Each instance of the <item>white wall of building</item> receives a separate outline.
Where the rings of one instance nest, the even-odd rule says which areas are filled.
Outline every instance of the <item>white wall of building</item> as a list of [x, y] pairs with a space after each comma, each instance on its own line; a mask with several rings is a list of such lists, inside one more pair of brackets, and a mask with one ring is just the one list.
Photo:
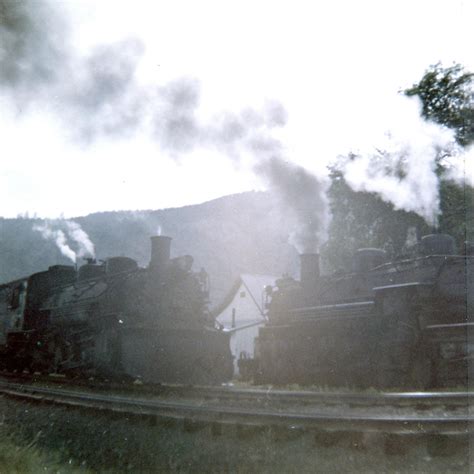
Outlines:
[[232, 331], [230, 342], [231, 351], [234, 357], [234, 374], [238, 376], [238, 361], [240, 354], [244, 353], [249, 357], [253, 357], [254, 353], [254, 345], [255, 339], [258, 335], [259, 327], [263, 325], [265, 321], [264, 317], [262, 313], [263, 307], [262, 295], [266, 284], [272, 284], [275, 278], [268, 276], [263, 276], [243, 275], [239, 288], [235, 292], [232, 299], [217, 317], [217, 321], [227, 330]]

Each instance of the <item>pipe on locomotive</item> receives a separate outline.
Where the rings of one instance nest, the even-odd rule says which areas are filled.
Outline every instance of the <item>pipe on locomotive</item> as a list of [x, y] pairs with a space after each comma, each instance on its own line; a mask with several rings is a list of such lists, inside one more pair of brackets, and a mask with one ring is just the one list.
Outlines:
[[158, 235], [160, 236], [151, 236], [151, 257], [150, 261], [149, 268], [153, 270], [156, 270], [167, 265], [170, 259], [170, 255], [171, 237], [164, 236]]
[[316, 304], [318, 299], [318, 291], [320, 276], [320, 257], [318, 253], [304, 253], [300, 255], [300, 281], [302, 290], [303, 298], [306, 304]]

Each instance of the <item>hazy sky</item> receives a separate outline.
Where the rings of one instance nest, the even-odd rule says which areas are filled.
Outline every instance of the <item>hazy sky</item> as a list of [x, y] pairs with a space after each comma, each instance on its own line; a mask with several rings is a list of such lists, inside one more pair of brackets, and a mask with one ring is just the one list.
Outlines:
[[[457, 61], [474, 72], [474, 56], [471, 43], [474, 2], [454, 0], [320, 1], [316, 2], [278, 1], [111, 1], [88, 1], [48, 2], [57, 16], [42, 10], [40, 2], [30, 2], [28, 14], [37, 19], [30, 53], [37, 62], [28, 80], [21, 81], [26, 68], [20, 64], [17, 76], [8, 76], [0, 90], [0, 127], [2, 143], [0, 158], [0, 215], [11, 217], [27, 212], [41, 217], [78, 216], [97, 211], [129, 209], [156, 209], [196, 203], [232, 193], [265, 187], [265, 183], [253, 171], [256, 157], [239, 148], [238, 137], [244, 127], [264, 129], [265, 136], [276, 137], [285, 149], [285, 158], [316, 173], [322, 173], [327, 162], [350, 149], [363, 150], [372, 148], [387, 130], [407, 123], [406, 119], [417, 107], [399, 103], [397, 92], [419, 80], [427, 66], [441, 61], [446, 67]], [[5, 30], [0, 30], [0, 60], [7, 55]], [[239, 117], [239, 128], [220, 125], [234, 122]]]

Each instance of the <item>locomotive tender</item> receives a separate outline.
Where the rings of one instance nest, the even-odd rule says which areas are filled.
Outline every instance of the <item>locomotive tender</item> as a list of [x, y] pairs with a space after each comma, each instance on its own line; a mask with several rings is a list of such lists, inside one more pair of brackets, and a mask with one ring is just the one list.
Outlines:
[[77, 270], [74, 266], [56, 265], [43, 272], [0, 285], [0, 364], [9, 370], [59, 372], [75, 371], [115, 376], [139, 377], [147, 382], [206, 383], [220, 383], [232, 378], [233, 367], [228, 334], [216, 329], [207, 309], [208, 281], [206, 272], [196, 273], [191, 271], [193, 260], [189, 255], [170, 259], [170, 237], [156, 236], [151, 238], [152, 244], [151, 259], [148, 268], [140, 268], [133, 259], [126, 257], [114, 257], [100, 263], [91, 259]]
[[318, 254], [301, 254], [301, 279], [283, 278], [277, 282], [277, 289], [269, 289], [268, 322], [260, 331], [256, 341], [255, 380], [260, 383], [338, 385], [385, 388], [421, 388], [466, 385], [472, 373], [472, 355], [474, 351], [473, 291], [474, 271], [474, 259], [472, 245], [466, 244], [463, 254], [456, 254], [454, 239], [448, 235], [434, 234], [423, 237], [412, 255], [388, 263], [385, 251], [378, 249], [360, 249], [354, 257], [351, 272], [343, 275], [320, 276]]

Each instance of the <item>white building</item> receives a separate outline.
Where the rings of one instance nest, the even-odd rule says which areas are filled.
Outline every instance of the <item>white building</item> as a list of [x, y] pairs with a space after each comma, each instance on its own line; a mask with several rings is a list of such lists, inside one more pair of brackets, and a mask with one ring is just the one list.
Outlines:
[[216, 321], [231, 333], [230, 345], [232, 354], [234, 357], [234, 374], [239, 375], [238, 362], [240, 356], [253, 357], [254, 353], [254, 341], [258, 334], [259, 327], [265, 323], [265, 287], [268, 285], [274, 285], [277, 277], [266, 275], [258, 275], [242, 274], [235, 282], [228, 294], [223, 301], [213, 312], [216, 316]]

